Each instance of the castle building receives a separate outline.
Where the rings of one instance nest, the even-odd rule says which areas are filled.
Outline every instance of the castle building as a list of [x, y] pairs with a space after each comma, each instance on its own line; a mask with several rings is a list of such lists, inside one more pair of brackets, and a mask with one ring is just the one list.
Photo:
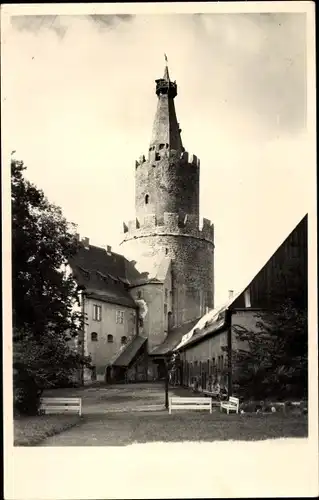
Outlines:
[[183, 335], [206, 313], [214, 307], [214, 228], [209, 219], [204, 219], [200, 224], [199, 211], [200, 160], [185, 150], [181, 137], [181, 131], [176, 114], [174, 100], [177, 95], [177, 83], [170, 80], [167, 64], [162, 78], [156, 80], [157, 107], [148, 152], [135, 162], [135, 217], [125, 225], [121, 246], [124, 255], [116, 254], [109, 249], [94, 248], [85, 238], [79, 253], [70, 264], [73, 273], [83, 288], [81, 299], [87, 321], [80, 344], [84, 352], [92, 356], [92, 377], [109, 381], [124, 380], [154, 380], [163, 376], [163, 367], [157, 358], [173, 349], [180, 341]]

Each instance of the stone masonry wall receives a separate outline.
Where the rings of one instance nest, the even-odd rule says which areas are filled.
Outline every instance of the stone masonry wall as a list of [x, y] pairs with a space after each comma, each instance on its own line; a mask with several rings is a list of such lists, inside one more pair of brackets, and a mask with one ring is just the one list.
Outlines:
[[172, 327], [178, 326], [186, 322], [201, 317], [206, 311], [206, 307], [213, 308], [214, 304], [214, 246], [212, 242], [206, 240], [188, 236], [165, 234], [159, 235], [151, 234], [147, 236], [129, 239], [122, 243], [124, 253], [137, 256], [153, 254], [155, 260], [163, 250], [172, 260]]
[[187, 214], [191, 215], [195, 218], [194, 223], [198, 225], [199, 211], [199, 163], [195, 156], [190, 158], [193, 163], [189, 163], [189, 154], [185, 152], [177, 162], [173, 152], [170, 152], [165, 148], [156, 151], [151, 151], [149, 161], [139, 163], [136, 168], [136, 195], [135, 199], [136, 217], [143, 219], [144, 215], [149, 214], [155, 214], [159, 224], [162, 221], [164, 212], [178, 213], [182, 218]]

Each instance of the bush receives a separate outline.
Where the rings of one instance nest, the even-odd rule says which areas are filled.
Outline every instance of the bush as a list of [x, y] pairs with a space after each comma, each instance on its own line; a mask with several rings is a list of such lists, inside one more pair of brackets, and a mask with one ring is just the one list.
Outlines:
[[22, 415], [37, 415], [42, 391], [38, 386], [34, 379], [22, 370], [15, 373], [14, 382], [14, 414]]

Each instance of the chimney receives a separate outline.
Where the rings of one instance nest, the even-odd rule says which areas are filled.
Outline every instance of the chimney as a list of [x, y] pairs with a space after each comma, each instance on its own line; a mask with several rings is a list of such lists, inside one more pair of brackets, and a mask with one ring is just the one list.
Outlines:
[[79, 233], [75, 233], [75, 237], [77, 241], [80, 241], [80, 234]]
[[233, 298], [234, 294], [234, 290], [228, 290], [228, 297], [229, 299]]
[[102, 245], [102, 247], [105, 251], [107, 254], [108, 255], [110, 256], [112, 252], [112, 247], [108, 245]]
[[89, 238], [85, 237], [84, 239], [83, 237], [81, 241], [85, 249], [89, 249]]

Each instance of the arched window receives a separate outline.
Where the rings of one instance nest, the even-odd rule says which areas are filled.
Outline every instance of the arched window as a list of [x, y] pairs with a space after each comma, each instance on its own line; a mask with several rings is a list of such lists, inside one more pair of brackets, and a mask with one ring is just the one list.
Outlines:
[[109, 343], [113, 343], [113, 335], [109, 334], [107, 336], [107, 342]]
[[122, 336], [121, 339], [121, 344], [124, 345], [125, 345], [127, 341], [127, 337], [126, 336]]
[[97, 342], [98, 340], [98, 334], [96, 332], [92, 332], [91, 335], [91, 341], [93, 342]]
[[145, 204], [148, 204], [149, 202], [149, 196], [147, 193], [145, 196]]

